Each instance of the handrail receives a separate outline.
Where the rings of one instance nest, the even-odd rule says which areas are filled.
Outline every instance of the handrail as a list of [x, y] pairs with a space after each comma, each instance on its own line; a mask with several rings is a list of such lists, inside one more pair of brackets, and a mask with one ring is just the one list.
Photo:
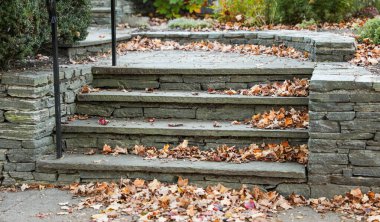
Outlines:
[[116, 66], [117, 64], [117, 60], [116, 43], [116, 8], [116, 4], [115, 0], [111, 0], [111, 23], [112, 41], [112, 66]]
[[54, 87], [55, 108], [56, 136], [55, 140], [56, 144], [56, 157], [61, 159], [62, 155], [62, 142], [61, 119], [61, 112], [60, 89], [59, 69], [58, 54], [58, 48], [57, 27], [57, 23], [56, 0], [46, 0], [46, 5], [48, 9], [49, 14], [49, 18], [51, 25], [52, 48], [53, 50], [53, 65]]

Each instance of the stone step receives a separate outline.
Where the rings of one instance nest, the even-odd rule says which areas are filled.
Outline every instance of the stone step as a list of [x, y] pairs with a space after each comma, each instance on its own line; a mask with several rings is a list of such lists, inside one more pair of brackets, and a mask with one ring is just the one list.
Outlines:
[[82, 94], [78, 95], [77, 110], [77, 114], [86, 114], [92, 116], [101, 116], [121, 118], [135, 118], [142, 117], [149, 118], [153, 117], [158, 118], [180, 118], [206, 120], [228, 120], [232, 121], [236, 120], [241, 121], [250, 117], [254, 114], [282, 107], [289, 109], [292, 107], [298, 109], [307, 109], [308, 101], [308, 97], [266, 97], [238, 95], [209, 94], [206, 92], [200, 92], [196, 94], [186, 91], [155, 91], [151, 93], [147, 93], [143, 91], [124, 92], [120, 91], [101, 91], [88, 94]]
[[239, 164], [222, 162], [190, 161], [186, 160], [162, 160], [158, 159], [152, 160], [145, 160], [140, 157], [132, 155], [109, 156], [103, 155], [94, 155], [90, 156], [70, 154], [66, 154], [62, 159], [54, 159], [54, 157], [46, 157], [37, 161], [37, 170], [41, 172], [58, 172], [62, 174], [57, 177], [59, 182], [61, 177], [67, 177], [66, 171], [74, 174], [74, 178], [79, 179], [84, 182], [103, 180], [117, 180], [121, 178], [139, 178], [149, 180], [157, 179], [163, 182], [176, 182], [179, 176], [190, 179], [190, 183], [203, 185], [212, 184], [221, 182], [238, 187], [242, 184], [270, 186], [272, 188], [282, 183], [301, 183], [306, 182], [305, 168], [302, 164], [292, 163], [260, 162], [252, 162]]
[[[101, 148], [105, 144], [129, 147], [139, 144], [147, 146], [155, 146], [160, 148], [166, 144], [177, 145], [185, 139], [188, 140], [190, 145], [198, 146], [203, 149], [215, 148], [219, 145], [226, 144], [231, 146], [244, 147], [248, 146], [253, 143], [259, 144], [264, 143], [279, 143], [286, 140], [293, 144], [303, 144], [307, 143], [308, 135], [308, 131], [304, 129], [299, 129], [277, 130], [252, 128], [247, 125], [231, 125], [231, 122], [219, 122], [220, 127], [214, 127], [214, 121], [202, 121], [183, 119], [178, 119], [174, 120], [168, 119], [158, 119], [153, 122], [149, 122], [143, 119], [124, 119], [120, 118], [110, 119], [112, 121], [107, 125], [100, 125], [97, 118], [92, 118], [85, 120], [78, 120], [62, 125], [63, 134], [63, 139], [67, 149], [74, 152], [82, 152], [89, 148]], [[179, 126], [169, 126], [169, 124], [184, 124]]]
[[[179, 90], [194, 91], [207, 90], [208, 88], [219, 89], [238, 89], [250, 87], [255, 84], [270, 81], [282, 81], [297, 78], [310, 78], [312, 74], [315, 64], [311, 62], [306, 62], [294, 61], [283, 58], [275, 58], [266, 56], [236, 57], [239, 54], [229, 53], [229, 57], [216, 53], [209, 55], [197, 51], [197, 54], [190, 52], [167, 52], [163, 51], [156, 55], [140, 53], [135, 55], [134, 62], [120, 59], [118, 67], [106, 66], [101, 66], [93, 67], [92, 72], [94, 77], [93, 86], [103, 88], [115, 88], [138, 89], [152, 88], [164, 90]], [[182, 59], [186, 56], [187, 60]]]

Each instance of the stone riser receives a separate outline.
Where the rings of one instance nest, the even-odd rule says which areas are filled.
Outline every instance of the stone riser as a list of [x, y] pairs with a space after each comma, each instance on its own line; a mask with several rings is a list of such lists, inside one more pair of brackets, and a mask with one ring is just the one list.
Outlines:
[[205, 150], [218, 147], [217, 146], [225, 144], [231, 146], [236, 146], [240, 148], [248, 146], [251, 144], [274, 143], [280, 143], [283, 141], [288, 141], [292, 145], [296, 145], [307, 144], [307, 139], [287, 138], [271, 138], [255, 137], [251, 138], [241, 137], [199, 137], [177, 136], [144, 135], [128, 135], [106, 134], [95, 134], [77, 133], [78, 134], [63, 133], [63, 140], [67, 151], [75, 153], [83, 153], [93, 148], [97, 148], [100, 152], [105, 143], [113, 147], [117, 146], [131, 148], [137, 144], [141, 144], [145, 146], [154, 146], [161, 149], [164, 145], [169, 144], [175, 146], [181, 143], [185, 139], [189, 141], [189, 145], [199, 146], [201, 148]]
[[235, 121], [233, 120], [242, 121], [251, 118], [254, 114], [266, 112], [272, 109], [276, 110], [282, 107], [287, 109], [294, 108], [298, 110], [302, 110], [307, 109], [307, 106], [297, 105], [259, 105], [219, 104], [178, 104], [156, 103], [129, 103], [125, 102], [121, 103], [113, 102], [95, 102], [89, 103], [79, 102], [76, 110], [78, 114], [86, 114], [92, 116], [99, 116], [121, 118], [137, 118], [141, 117], [148, 118], [161, 118], [187, 119], [210, 120], [226, 120]]
[[190, 75], [129, 75], [102, 75], [96, 74], [94, 77], [93, 86], [101, 88], [114, 88], [137, 89], [142, 89], [151, 88], [163, 90], [171, 90], [194, 91], [206, 90], [210, 88], [218, 90], [227, 89], [244, 89], [249, 88], [256, 84], [264, 83], [270, 81], [278, 81], [291, 80], [294, 78], [310, 78], [312, 75], [304, 74], [272, 74], [251, 75], [196, 75], [198, 74]]

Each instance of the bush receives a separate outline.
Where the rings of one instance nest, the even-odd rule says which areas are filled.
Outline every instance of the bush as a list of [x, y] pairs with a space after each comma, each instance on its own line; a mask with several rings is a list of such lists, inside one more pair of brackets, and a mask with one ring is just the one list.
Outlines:
[[352, 13], [354, 9], [354, 0], [277, 0], [278, 6], [279, 22], [290, 24], [296, 24], [301, 22], [304, 20], [309, 20], [313, 19], [319, 22], [340, 22]]
[[249, 26], [254, 25], [260, 26], [266, 24], [267, 20], [266, 15], [268, 11], [266, 7], [266, 0], [220, 0], [214, 5], [215, 14], [218, 19], [222, 21], [240, 21]]
[[6, 66], [9, 60], [17, 59], [21, 59], [32, 54], [40, 47], [42, 43], [46, 41], [48, 36], [48, 32], [46, 32], [46, 21], [44, 21], [44, 13], [46, 12], [40, 9], [45, 8], [44, 1], [38, 1], [18, 0], [6, 1], [1, 2], [0, 12], [1, 16], [0, 25], [0, 66]]
[[183, 29], [196, 29], [207, 28], [212, 27], [212, 23], [210, 21], [204, 20], [198, 20], [186, 18], [178, 18], [176, 19], [170, 20], [168, 23], [169, 28], [174, 29], [178, 28]]
[[[50, 41], [50, 36], [51, 30], [47, 12], [44, 0], [0, 0], [0, 13], [1, 17], [0, 22], [0, 66], [4, 67], [12, 60], [20, 60], [36, 53], [43, 43]], [[72, 43], [79, 40], [85, 39], [87, 35], [87, 29], [91, 22], [90, 11], [91, 4], [90, 0], [67, 0], [58, 2], [57, 8], [58, 12], [58, 31], [59, 41], [63, 43]]]
[[58, 1], [57, 5], [58, 17], [59, 15], [58, 21], [58, 25], [59, 41], [66, 44], [71, 44], [77, 41], [83, 40], [87, 37], [88, 33], [87, 29], [90, 25], [91, 21], [91, 0], [66, 0], [62, 1]]
[[363, 27], [359, 28], [358, 28], [360, 39], [361, 40], [367, 38], [373, 41], [373, 43], [378, 44], [380, 44], [380, 18], [375, 18], [367, 21]]
[[[153, 5], [155, 6], [157, 14], [163, 15], [167, 18], [177, 18], [181, 16], [182, 14], [191, 13], [199, 13], [202, 7], [207, 3], [206, 0], [171, 0], [170, 1], [166, 0], [154, 0]], [[144, 0], [144, 3], [146, 3], [150, 0]]]

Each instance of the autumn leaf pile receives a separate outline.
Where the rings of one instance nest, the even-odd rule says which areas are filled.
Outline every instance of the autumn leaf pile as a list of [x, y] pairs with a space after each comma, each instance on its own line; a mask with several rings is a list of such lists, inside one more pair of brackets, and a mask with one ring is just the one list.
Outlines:
[[215, 93], [231, 95], [236, 95], [259, 96], [263, 96], [286, 97], [307, 97], [309, 94], [309, 80], [303, 79], [294, 78], [293, 81], [289, 80], [285, 80], [284, 82], [273, 82], [262, 84], [257, 84], [253, 86], [249, 89], [233, 90], [232, 89], [221, 91], [223, 92], [211, 91], [209, 89], [209, 93]]
[[[146, 159], [188, 159], [194, 161], [203, 161], [226, 162], [241, 163], [253, 161], [260, 161], [283, 162], [289, 161], [292, 162], [297, 162], [301, 164], [306, 164], [308, 159], [308, 150], [307, 145], [290, 146], [286, 140], [280, 144], [260, 144], [262, 145], [253, 144], [244, 148], [237, 148], [234, 146], [230, 146], [224, 145], [220, 146], [215, 149], [206, 150], [202, 150], [198, 147], [194, 146], [189, 146], [187, 139], [178, 146], [171, 148], [170, 145], [165, 145], [162, 149], [158, 149], [155, 147], [146, 147], [142, 145], [135, 145], [135, 146], [131, 153], [145, 158]], [[125, 153], [125, 148], [123, 151], [120, 147], [116, 147], [115, 150], [110, 150], [108, 145], [104, 145], [103, 153], [105, 149], [110, 153], [114, 154]]]
[[354, 64], [356, 64], [362, 66], [377, 65], [380, 61], [380, 45], [376, 45], [371, 43], [369, 39], [364, 39], [362, 43], [358, 44], [357, 45], [357, 49], [355, 55], [355, 56], [350, 62]]
[[281, 107], [278, 111], [273, 109], [271, 111], [257, 114], [252, 116], [250, 123], [254, 127], [265, 129], [286, 129], [291, 128], [304, 129], [308, 128], [309, 124], [309, 115], [307, 110], [296, 110], [293, 108], [287, 111], [287, 110]]
[[169, 221], [248, 221], [252, 221], [256, 219], [268, 217], [268, 213], [291, 208], [289, 202], [282, 196], [275, 192], [264, 192], [256, 187], [249, 189], [243, 186], [240, 190], [235, 190], [227, 188], [222, 185], [212, 186], [205, 188], [189, 185], [189, 181], [180, 177], [177, 184], [167, 184], [154, 180], [150, 182], [139, 179], [132, 180], [128, 179], [121, 179], [120, 184], [112, 183], [93, 183], [80, 185], [75, 183], [69, 188], [74, 195], [86, 197], [83, 201], [79, 203], [76, 209], [90, 208], [99, 209], [99, 214], [92, 215], [92, 219], [96, 221], [107, 221], [123, 216], [131, 216], [133, 221], [156, 221], [160, 222]]
[[125, 43], [120, 43], [118, 47], [118, 52], [123, 53], [129, 51], [141, 51], [164, 50], [173, 50], [196, 51], [205, 51], [226, 52], [230, 52], [246, 54], [255, 55], [272, 55], [280, 57], [289, 57], [289, 58], [305, 60], [308, 58], [308, 54], [304, 52], [297, 51], [296, 49], [291, 47], [287, 47], [283, 45], [270, 47], [257, 45], [248, 44], [238, 45], [233, 45], [220, 43], [216, 41], [212, 42], [208, 41], [204, 41], [188, 43], [182, 45], [177, 42], [173, 41], [164, 41], [157, 39], [143, 38], [138, 36]]
[[358, 221], [363, 221], [363, 219], [367, 219], [366, 221], [372, 222], [376, 222], [380, 221], [380, 194], [370, 191], [366, 194], [362, 192], [360, 188], [356, 188], [348, 192], [344, 195], [336, 195], [331, 199], [323, 197], [315, 199], [311, 199], [307, 200], [301, 196], [293, 194], [288, 198], [289, 201], [292, 206], [309, 206], [313, 208], [320, 213], [325, 213], [331, 211], [345, 214], [352, 218], [354, 218]]

